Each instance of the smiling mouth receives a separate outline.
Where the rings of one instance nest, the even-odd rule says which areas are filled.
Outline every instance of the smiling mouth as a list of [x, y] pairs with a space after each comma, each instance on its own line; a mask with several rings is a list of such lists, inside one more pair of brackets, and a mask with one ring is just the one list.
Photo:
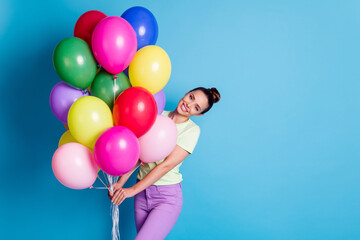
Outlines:
[[184, 112], [188, 112], [186, 107], [185, 106], [184, 102], [181, 106], [181, 110]]

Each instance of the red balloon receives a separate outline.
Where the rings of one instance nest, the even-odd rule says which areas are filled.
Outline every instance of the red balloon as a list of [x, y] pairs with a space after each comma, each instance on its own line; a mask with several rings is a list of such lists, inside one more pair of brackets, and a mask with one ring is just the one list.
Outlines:
[[135, 133], [136, 136], [139, 137], [143, 135], [151, 128], [154, 123], [156, 119], [157, 113], [157, 107], [156, 102], [153, 96], [149, 91], [144, 88], [140, 87], [130, 87], [122, 92], [118, 97], [115, 102], [113, 110], [113, 117], [115, 125], [120, 125], [128, 128]]
[[93, 31], [95, 27], [100, 21], [106, 17], [107, 17], [107, 15], [99, 11], [95, 10], [91, 10], [86, 12], [80, 16], [75, 25], [74, 32], [74, 36], [83, 40], [91, 47], [91, 40]]

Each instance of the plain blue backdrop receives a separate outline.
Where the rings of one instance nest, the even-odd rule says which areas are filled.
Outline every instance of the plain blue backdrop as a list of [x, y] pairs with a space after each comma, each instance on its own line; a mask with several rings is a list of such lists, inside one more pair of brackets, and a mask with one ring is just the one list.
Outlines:
[[[51, 167], [51, 158], [65, 129], [52, 113], [49, 104], [49, 95], [52, 88], [60, 79], [53, 68], [52, 55], [54, 48], [62, 39], [72, 36], [74, 26], [80, 15], [89, 10], [99, 10], [110, 16], [119, 16], [128, 8], [139, 5], [148, 8], [156, 17], [159, 27], [158, 44], [168, 53], [172, 62], [172, 75], [165, 89], [167, 97], [166, 109], [171, 111], [186, 91], [198, 86], [217, 87], [223, 97], [210, 112], [201, 117], [192, 119], [201, 126], [201, 136], [193, 155], [186, 159], [181, 169], [183, 174], [184, 206], [179, 220], [167, 239], [329, 240], [336, 239], [360, 239], [360, 110], [360, 66], [360, 1], [230, 1], [196, 1], [192, 0], [172, 1], [95, 1], [91, 0], [31, 1], [1, 0], [0, 7], [1, 160], [0, 227], [1, 239], [111, 239], [110, 203], [105, 190], [72, 190], [61, 185], [54, 176]], [[121, 239], [133, 239], [136, 233], [135, 229], [132, 198], [120, 206], [120, 225]]]

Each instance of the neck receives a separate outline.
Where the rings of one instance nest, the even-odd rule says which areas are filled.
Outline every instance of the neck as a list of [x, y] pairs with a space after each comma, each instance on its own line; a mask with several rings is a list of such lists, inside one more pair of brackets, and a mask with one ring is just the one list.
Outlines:
[[186, 117], [181, 115], [176, 111], [178, 110], [175, 110], [169, 113], [169, 117], [177, 124], [185, 122], [189, 120], [189, 117]]

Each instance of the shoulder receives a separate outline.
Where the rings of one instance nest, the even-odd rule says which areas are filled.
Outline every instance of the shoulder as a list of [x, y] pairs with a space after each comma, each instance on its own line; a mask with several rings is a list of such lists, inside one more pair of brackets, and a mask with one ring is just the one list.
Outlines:
[[179, 146], [191, 154], [197, 144], [198, 140], [200, 136], [200, 127], [195, 123], [191, 120], [189, 120], [185, 123], [181, 124], [178, 124], [182, 126], [177, 126], [178, 128], [178, 134], [177, 145]]
[[164, 110], [161, 114], [161, 115], [166, 116], [168, 116], [170, 112], [171, 111], [166, 111]]
[[200, 134], [200, 127], [194, 122], [190, 119], [189, 118], [188, 129], [190, 129], [195, 132], [199, 132]]
[[195, 137], [199, 137], [200, 133], [200, 127], [194, 122], [190, 119], [184, 124], [184, 125], [180, 131], [180, 135], [181, 133], [185, 133], [187, 135], [191, 135]]

